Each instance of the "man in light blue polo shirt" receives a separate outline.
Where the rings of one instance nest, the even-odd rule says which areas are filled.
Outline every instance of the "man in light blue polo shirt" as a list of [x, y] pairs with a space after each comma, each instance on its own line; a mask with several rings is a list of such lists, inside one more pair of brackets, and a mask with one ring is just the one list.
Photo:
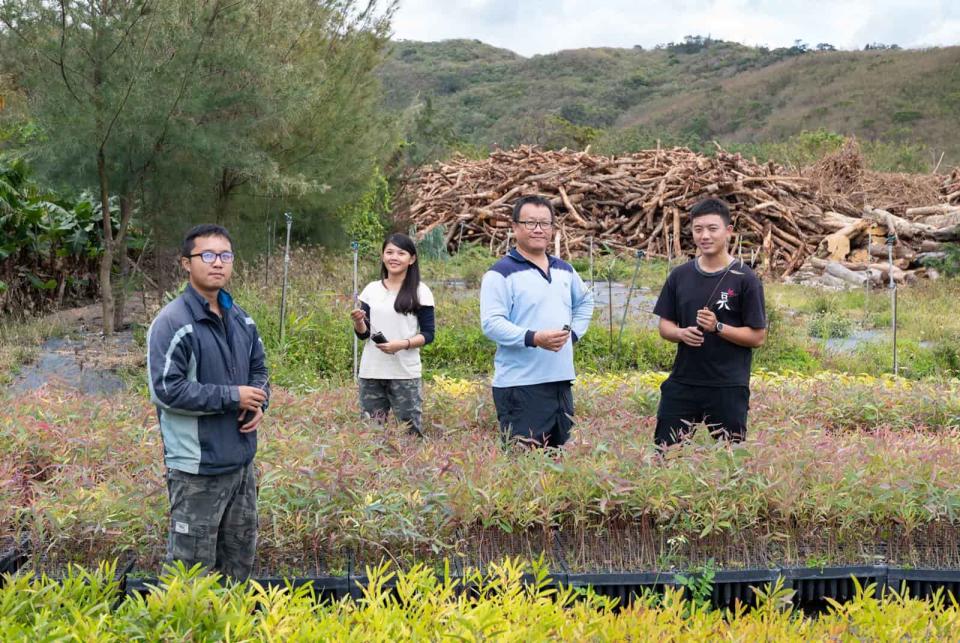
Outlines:
[[513, 229], [516, 245], [485, 274], [481, 287], [481, 323], [484, 334], [497, 344], [492, 390], [501, 430], [505, 439], [513, 439], [530, 446], [562, 446], [569, 437], [574, 412], [571, 386], [574, 379], [573, 344], [586, 333], [593, 311], [593, 296], [571, 265], [547, 253], [554, 233], [555, 213], [551, 201], [539, 196], [524, 196], [513, 207]]

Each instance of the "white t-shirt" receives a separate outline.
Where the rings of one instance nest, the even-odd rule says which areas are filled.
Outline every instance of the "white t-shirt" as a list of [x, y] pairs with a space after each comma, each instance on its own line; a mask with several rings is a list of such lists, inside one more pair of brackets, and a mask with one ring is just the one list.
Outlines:
[[[381, 279], [368, 284], [359, 295], [359, 300], [370, 307], [370, 335], [380, 331], [389, 341], [410, 339], [420, 332], [417, 313], [405, 314], [398, 313], [394, 308], [396, 294], [385, 287]], [[421, 377], [422, 371], [419, 348], [414, 348], [401, 350], [392, 355], [382, 352], [371, 339], [365, 341], [359, 368], [359, 377], [367, 379], [412, 379]], [[434, 300], [430, 290], [422, 281], [418, 288], [418, 298], [421, 306], [434, 306]]]

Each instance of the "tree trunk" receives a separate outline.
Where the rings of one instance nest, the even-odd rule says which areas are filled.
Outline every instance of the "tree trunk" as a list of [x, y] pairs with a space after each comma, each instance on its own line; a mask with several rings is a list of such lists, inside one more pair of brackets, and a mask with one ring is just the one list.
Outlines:
[[118, 281], [116, 293], [114, 316], [114, 328], [119, 329], [124, 326], [125, 305], [129, 286], [129, 260], [127, 252], [127, 227], [132, 217], [133, 207], [132, 203], [133, 198], [129, 191], [120, 196], [121, 227], [115, 242], [118, 264]]
[[111, 335], [114, 331], [114, 299], [111, 281], [114, 247], [112, 235], [112, 226], [109, 203], [109, 194], [105, 156], [102, 146], [98, 151], [97, 158], [97, 165], [103, 221], [103, 253], [101, 257], [99, 274], [100, 278], [100, 291], [102, 302], [103, 330], [104, 335]]

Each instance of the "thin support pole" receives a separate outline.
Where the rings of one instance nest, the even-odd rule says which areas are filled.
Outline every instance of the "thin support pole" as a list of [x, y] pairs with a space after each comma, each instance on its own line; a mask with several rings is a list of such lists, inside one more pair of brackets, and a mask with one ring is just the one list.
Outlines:
[[286, 241], [284, 261], [284, 267], [280, 313], [280, 341], [282, 346], [285, 336], [285, 319], [288, 279], [288, 273], [290, 261], [290, 243], [293, 218], [291, 212], [285, 212], [284, 216], [286, 220]]
[[896, 240], [896, 235], [891, 232], [887, 237], [886, 242], [888, 250], [888, 260], [889, 264], [888, 277], [889, 275], [888, 285], [891, 295], [891, 310], [892, 314], [891, 318], [892, 330], [892, 358], [894, 375], [899, 376], [899, 367], [897, 345], [897, 289], [893, 274], [894, 265], [893, 261], [894, 247]]
[[267, 221], [267, 252], [265, 264], [265, 285], [269, 285], [269, 268], [272, 257], [272, 252], [275, 246], [275, 220], [273, 219]]
[[612, 263], [608, 272], [607, 278], [608, 292], [608, 307], [609, 329], [609, 349], [611, 356], [613, 352], [613, 318], [614, 314], [613, 307], [612, 286], [613, 280], [613, 270], [614, 264]]
[[[358, 294], [358, 264], [359, 244], [357, 240], [351, 241], [351, 247], [353, 255], [353, 301], [355, 309], [359, 307]], [[354, 381], [358, 380], [358, 339], [356, 333], [353, 333], [353, 373]]]
[[591, 235], [589, 245], [589, 267], [591, 286], [591, 291], [595, 291], [594, 264], [594, 237]]
[[635, 286], [636, 281], [641, 265], [641, 261], [645, 254], [643, 250], [636, 250], [636, 262], [635, 267], [623, 312], [617, 339], [618, 352], [621, 347], [621, 342], [630, 303]]

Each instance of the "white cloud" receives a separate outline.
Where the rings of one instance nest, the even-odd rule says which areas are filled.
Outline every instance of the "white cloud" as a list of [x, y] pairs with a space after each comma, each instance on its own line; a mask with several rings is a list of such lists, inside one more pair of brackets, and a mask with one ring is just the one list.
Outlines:
[[846, 49], [859, 49], [869, 42], [897, 43], [905, 47], [960, 44], [960, 3], [953, 0], [803, 0], [786, 1], [764, 0], [678, 0], [673, 2], [631, 0], [402, 0], [393, 24], [396, 38], [433, 41], [454, 38], [476, 39], [526, 55], [586, 47], [649, 47], [696, 34], [753, 45], [790, 46], [798, 39], [812, 46], [824, 42]]

